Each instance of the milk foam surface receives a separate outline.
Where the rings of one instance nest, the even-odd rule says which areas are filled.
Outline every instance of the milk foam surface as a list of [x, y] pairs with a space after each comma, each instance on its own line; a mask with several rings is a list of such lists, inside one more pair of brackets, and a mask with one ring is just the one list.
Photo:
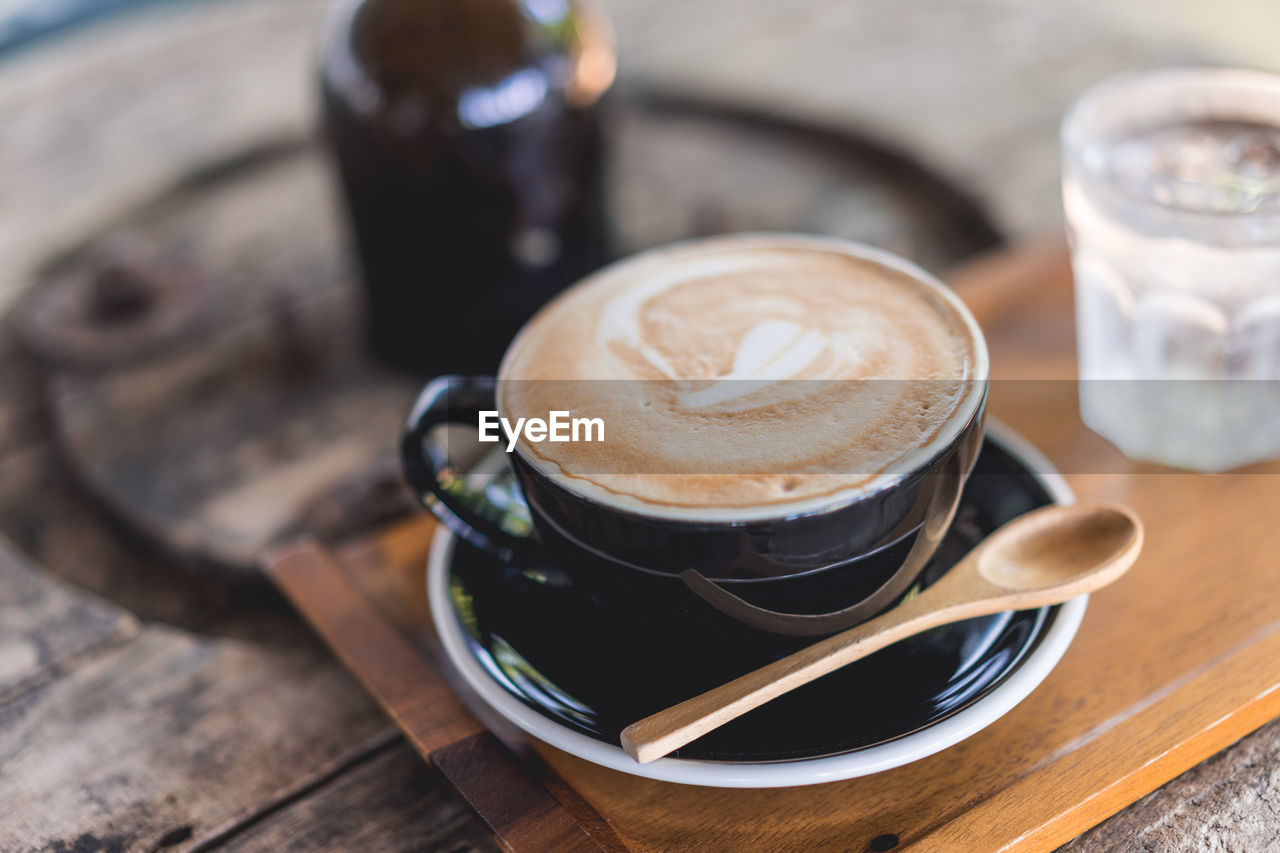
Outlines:
[[571, 490], [634, 508], [689, 512], [777, 507], [866, 488], [886, 474], [899, 473], [975, 403], [986, 355], [964, 310], [907, 272], [852, 254], [838, 241], [765, 235], [695, 241], [642, 255], [605, 269], [563, 293], [534, 317], [509, 348], [500, 372], [499, 406], [506, 417], [545, 417], [552, 409], [605, 420], [604, 443], [520, 443], [517, 449], [525, 458]]

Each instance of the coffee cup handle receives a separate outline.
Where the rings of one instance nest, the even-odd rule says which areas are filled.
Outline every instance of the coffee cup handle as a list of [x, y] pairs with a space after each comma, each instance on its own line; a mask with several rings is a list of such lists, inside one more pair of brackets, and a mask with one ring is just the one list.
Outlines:
[[476, 426], [480, 411], [495, 410], [496, 380], [492, 377], [441, 376], [427, 384], [413, 406], [405, 427], [401, 446], [404, 474], [419, 500], [454, 534], [508, 563], [527, 557], [537, 548], [537, 541], [531, 534], [521, 535], [511, 529], [510, 512], [494, 503], [485, 495], [468, 494], [463, 488], [465, 474], [454, 470], [444, 448], [428, 439], [433, 428], [447, 424]]

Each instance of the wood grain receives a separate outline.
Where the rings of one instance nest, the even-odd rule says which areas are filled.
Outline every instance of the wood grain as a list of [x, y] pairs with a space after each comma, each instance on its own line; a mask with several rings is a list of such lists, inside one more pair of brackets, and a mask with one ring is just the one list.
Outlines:
[[405, 741], [399, 740], [294, 803], [263, 817], [216, 848], [231, 853], [296, 853], [339, 853], [364, 850], [391, 853], [431, 850], [495, 851], [499, 848], [468, 807], [441, 782], [439, 777]]
[[348, 674], [329, 666], [320, 650], [309, 644], [263, 648], [259, 643], [203, 638], [178, 629], [149, 625], [138, 637], [0, 705], [0, 850], [56, 849], [59, 843], [82, 849], [152, 849], [176, 832], [195, 844], [257, 815], [266, 805], [293, 798], [388, 741], [393, 732]]
[[320, 634], [425, 756], [484, 731], [483, 727], [466, 709], [435, 670], [424, 661], [411, 644], [382, 618], [329, 553], [313, 539], [304, 538], [268, 549], [261, 561], [274, 582], [312, 622]]
[[128, 641], [139, 632], [137, 620], [128, 612], [74, 590], [53, 578], [34, 569], [13, 551], [8, 543], [0, 539], [0, 704], [56, 676], [76, 663], [79, 658]]
[[[356, 489], [333, 515], [350, 528], [382, 520], [374, 486], [388, 480], [392, 498], [399, 494], [391, 442], [418, 383], [370, 366], [359, 354], [359, 317], [336, 210], [318, 153], [306, 150], [243, 165], [224, 180], [190, 179], [117, 226], [160, 253], [214, 290], [198, 323], [153, 357], [108, 369], [66, 365], [48, 378], [59, 443], [79, 476], [118, 519], [179, 562], [249, 572], [260, 549], [296, 531], [321, 497]], [[49, 272], [50, 288], [65, 287], [91, 275], [95, 248], [87, 247]], [[390, 511], [409, 506], [405, 496]]]
[[[512, 760], [511, 754], [493, 735], [486, 731], [428, 753], [429, 759], [446, 777], [455, 790], [489, 826], [502, 846], [513, 853], [548, 851], [575, 851], [579, 853], [620, 848], [603, 819], [594, 814], [590, 823], [581, 825], [559, 800], [534, 780]], [[596, 834], [602, 831], [607, 833], [604, 838]]]
[[499, 843], [510, 851], [594, 851], [602, 848], [593, 831], [604, 825], [597, 817], [586, 827], [550, 792], [519, 766], [511, 753], [468, 712], [447, 684], [403, 636], [377, 612], [333, 556], [313, 539], [305, 537], [269, 549], [261, 558], [264, 568], [389, 714], [416, 749], [434, 765], [494, 833]]
[[430, 515], [420, 514], [385, 527], [373, 536], [355, 537], [335, 550], [338, 560], [354, 583], [377, 605], [379, 611], [430, 663], [485, 727], [518, 756], [526, 771], [538, 779], [603, 849], [625, 849], [608, 822], [585, 801], [575, 789], [543, 764], [522, 732], [485, 705], [448, 661], [436, 635], [426, 594], [426, 562], [432, 537], [438, 528]]

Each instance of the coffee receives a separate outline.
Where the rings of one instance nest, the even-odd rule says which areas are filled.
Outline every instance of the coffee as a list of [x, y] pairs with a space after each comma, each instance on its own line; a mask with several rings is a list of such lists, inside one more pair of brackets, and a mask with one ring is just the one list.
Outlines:
[[867, 492], [951, 440], [978, 409], [987, 375], [986, 353], [974, 321], [953, 294], [898, 259], [837, 241], [779, 235], [750, 235], [692, 242], [644, 254], [606, 268], [560, 295], [531, 320], [512, 343], [500, 369], [499, 409], [509, 419], [541, 417], [557, 409], [604, 420], [604, 442], [519, 442], [516, 449], [528, 462], [572, 492], [646, 514], [704, 519], [786, 514]]

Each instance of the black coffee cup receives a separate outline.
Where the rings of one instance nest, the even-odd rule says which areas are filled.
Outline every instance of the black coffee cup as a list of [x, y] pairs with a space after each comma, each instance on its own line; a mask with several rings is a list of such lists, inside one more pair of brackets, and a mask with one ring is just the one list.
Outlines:
[[739, 518], [664, 515], [603, 502], [564, 485], [526, 458], [519, 445], [508, 456], [533, 527], [510, 523], [511, 514], [482, 490], [469, 493], [443, 447], [429, 439], [435, 428], [449, 424], [476, 426], [480, 412], [499, 409], [493, 377], [440, 377], [426, 385], [410, 414], [401, 446], [407, 479], [427, 507], [458, 536], [514, 565], [553, 565], [622, 607], [662, 601], [673, 614], [693, 596], [741, 623], [779, 634], [811, 636], [835, 632], [866, 620], [896, 603], [910, 588], [948, 530], [983, 439], [988, 365], [980, 330], [959, 300], [925, 272], [887, 253], [841, 241], [778, 236], [778, 241], [836, 249], [911, 275], [957, 308], [972, 335], [977, 364], [972, 390], [927, 446], [913, 456], [911, 468], [880, 479], [872, 488], [805, 505], [803, 511], [755, 512]]

